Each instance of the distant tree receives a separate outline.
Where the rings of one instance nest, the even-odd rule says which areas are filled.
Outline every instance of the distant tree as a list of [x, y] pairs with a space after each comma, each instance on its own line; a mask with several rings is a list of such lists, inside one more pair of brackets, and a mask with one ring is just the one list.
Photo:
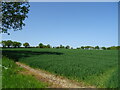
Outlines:
[[27, 42], [22, 45], [26, 48], [28, 48], [30, 46], [29, 43], [27, 43]]
[[80, 49], [78, 46], [76, 49]]
[[49, 44], [45, 47], [50, 48], [51, 48], [51, 46]]
[[66, 49], [70, 49], [70, 46], [68, 45], [67, 44]]
[[61, 47], [57, 46], [56, 49], [59, 49]]
[[95, 48], [91, 46], [89, 48], [93, 50]]
[[39, 46], [36, 46], [36, 48], [39, 48]]
[[100, 47], [104, 50], [106, 50], [106, 47]]
[[21, 47], [22, 44], [19, 42], [17, 42], [17, 46], [18, 48]]
[[118, 49], [116, 50], [120, 50], [120, 46], [115, 47]]
[[60, 48], [64, 48], [64, 46], [62, 45], [60, 45]]
[[22, 44], [19, 42], [14, 41], [12, 45], [14, 48], [18, 47], [19, 48]]
[[116, 50], [118, 48], [115, 46], [111, 46], [110, 49], [112, 50]]
[[96, 50], [100, 49], [99, 46], [95, 46], [95, 49], [98, 49]]
[[44, 48], [45, 47], [41, 42], [39, 45], [40, 48]]
[[[2, 14], [2, 28], [0, 25], [0, 29], [1, 31], [0, 32], [5, 33], [7, 33], [8, 30], [21, 30], [23, 26], [25, 26], [24, 20], [28, 17], [27, 14], [29, 12], [29, 8], [30, 6], [28, 2], [2, 2], [1, 4], [3, 5], [0, 5], [0, 10], [2, 8], [1, 12], [2, 11], [0, 14]], [[26, 0], [22, 0], [24, 1]]]
[[90, 46], [85, 46], [84, 48], [86, 49], [90, 49]]
[[107, 50], [110, 50], [110, 47], [107, 47]]
[[13, 42], [11, 40], [7, 40], [6, 42], [6, 46], [9, 48], [12, 46]]
[[86, 47], [82, 46], [81, 45], [81, 49], [84, 49]]
[[8, 41], [2, 41], [1, 43], [3, 48], [7, 46], [6, 43]]
[[17, 47], [17, 43], [19, 42], [14, 41], [12, 45], [15, 49]]

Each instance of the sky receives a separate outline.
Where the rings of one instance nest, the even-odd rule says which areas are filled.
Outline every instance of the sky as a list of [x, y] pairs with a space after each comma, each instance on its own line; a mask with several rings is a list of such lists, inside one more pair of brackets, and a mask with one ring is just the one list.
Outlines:
[[40, 43], [47, 44], [45, 45], [49, 44], [53, 46], [59, 46], [60, 44], [65, 45], [63, 46], [69, 45], [73, 47], [88, 46], [106, 46], [106, 47], [119, 45], [118, 44], [118, 6], [117, 2], [30, 2], [30, 10], [28, 16], [28, 17], [25, 21], [26, 26], [21, 30], [19, 31], [10, 31], [10, 35], [4, 34], [2, 34], [2, 40], [7, 40], [18, 41], [23, 43], [25, 42], [29, 42], [31, 46], [36, 46]]

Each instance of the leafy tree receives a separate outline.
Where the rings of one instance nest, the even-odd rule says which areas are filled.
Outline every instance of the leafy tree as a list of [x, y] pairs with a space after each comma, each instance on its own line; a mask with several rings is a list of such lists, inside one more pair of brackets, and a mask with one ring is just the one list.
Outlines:
[[115, 47], [118, 49], [116, 50], [120, 50], [120, 46]]
[[19, 42], [14, 41], [12, 45], [15, 49], [17, 47], [17, 43]]
[[64, 48], [64, 46], [62, 45], [60, 45], [60, 48]]
[[80, 49], [78, 46], [76, 49]]
[[29, 43], [27, 43], [27, 42], [22, 45], [26, 48], [30, 46]]
[[14, 41], [12, 45], [14, 48], [18, 47], [19, 48], [22, 44], [19, 42]]
[[3, 47], [6, 47], [7, 46], [6, 43], [8, 41], [2, 41], [1, 43]]
[[59, 49], [61, 47], [57, 46], [56, 49]]
[[28, 17], [27, 15], [29, 11], [29, 8], [30, 6], [28, 2], [2, 2], [2, 6], [0, 8], [2, 8], [2, 13], [1, 11], [2, 15], [2, 25], [0, 27], [1, 32], [0, 30], [0, 32], [4, 33], [8, 33], [8, 30], [21, 30], [23, 26], [25, 26], [24, 20]]
[[51, 46], [49, 44], [45, 47], [50, 48], [51, 48]]
[[110, 50], [110, 47], [107, 47], [107, 50]]
[[39, 45], [40, 48], [44, 48], [44, 46], [41, 42]]
[[112, 50], [116, 50], [118, 48], [115, 46], [111, 46], [110, 49]]
[[7, 40], [6, 43], [6, 45], [9, 49], [13, 44], [13, 42], [11, 40]]
[[106, 47], [100, 47], [104, 50], [106, 50]]
[[18, 48], [21, 47], [22, 44], [19, 42], [17, 42], [17, 46]]
[[66, 49], [70, 49], [70, 46], [68, 45], [67, 44]]
[[90, 48], [90, 46], [86, 46], [83, 48], [88, 49]]
[[95, 49], [99, 49], [99, 46], [95, 46]]
[[86, 47], [82, 46], [81, 45], [81, 49], [84, 49]]

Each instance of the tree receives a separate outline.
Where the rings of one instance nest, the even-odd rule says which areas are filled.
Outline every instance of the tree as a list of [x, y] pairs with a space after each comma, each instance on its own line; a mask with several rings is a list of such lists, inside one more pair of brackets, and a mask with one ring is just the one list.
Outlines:
[[14, 41], [12, 45], [14, 48], [18, 47], [19, 48], [22, 44], [19, 42]]
[[13, 42], [10, 40], [8, 40], [6, 41], [6, 45], [9, 49], [10, 47], [11, 46], [13, 45]]
[[39, 45], [40, 48], [44, 48], [44, 46], [41, 42]]
[[88, 49], [90, 48], [90, 46], [86, 46], [83, 48]]
[[99, 49], [99, 46], [95, 46], [95, 49]]
[[82, 46], [81, 45], [81, 49], [84, 49], [86, 47]]
[[80, 49], [78, 46], [76, 49]]
[[120, 50], [120, 46], [115, 47], [118, 49], [116, 50]]
[[1, 31], [0, 32], [4, 33], [8, 33], [8, 30], [16, 30], [14, 31], [18, 30], [21, 30], [23, 26], [25, 26], [24, 20], [28, 17], [27, 15], [29, 11], [29, 8], [30, 6], [28, 2], [2, 2], [2, 6], [0, 8], [2, 8], [2, 25], [0, 25], [0, 29]]
[[51, 46], [49, 44], [45, 47], [50, 48], [51, 48]]
[[60, 45], [60, 48], [64, 48], [64, 46], [62, 45]]
[[115, 46], [111, 46], [110, 49], [112, 50], [116, 50], [118, 48]]
[[107, 50], [110, 50], [110, 47], [107, 47]]
[[104, 50], [106, 50], [106, 47], [100, 47]]
[[15, 49], [17, 47], [17, 43], [19, 42], [14, 41], [12, 45]]
[[30, 46], [29, 43], [27, 43], [27, 42], [22, 45], [26, 48]]
[[21, 47], [22, 44], [19, 42], [17, 42], [17, 46], [18, 48]]
[[6, 43], [8, 41], [3, 41], [1, 42], [2, 46], [2, 47], [6, 47], [7, 46]]
[[68, 45], [67, 44], [66, 49], [70, 49], [70, 46]]

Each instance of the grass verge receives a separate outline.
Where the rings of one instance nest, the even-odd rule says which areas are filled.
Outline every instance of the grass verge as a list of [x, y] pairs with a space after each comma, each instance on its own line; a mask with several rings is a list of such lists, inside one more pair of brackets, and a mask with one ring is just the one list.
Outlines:
[[2, 62], [2, 88], [43, 88], [47, 87], [47, 84], [42, 82], [41, 82], [31, 75], [27, 75], [19, 73], [20, 71], [21, 73], [24, 69], [21, 68], [15, 64], [16, 63], [11, 60], [5, 57], [3, 57]]

